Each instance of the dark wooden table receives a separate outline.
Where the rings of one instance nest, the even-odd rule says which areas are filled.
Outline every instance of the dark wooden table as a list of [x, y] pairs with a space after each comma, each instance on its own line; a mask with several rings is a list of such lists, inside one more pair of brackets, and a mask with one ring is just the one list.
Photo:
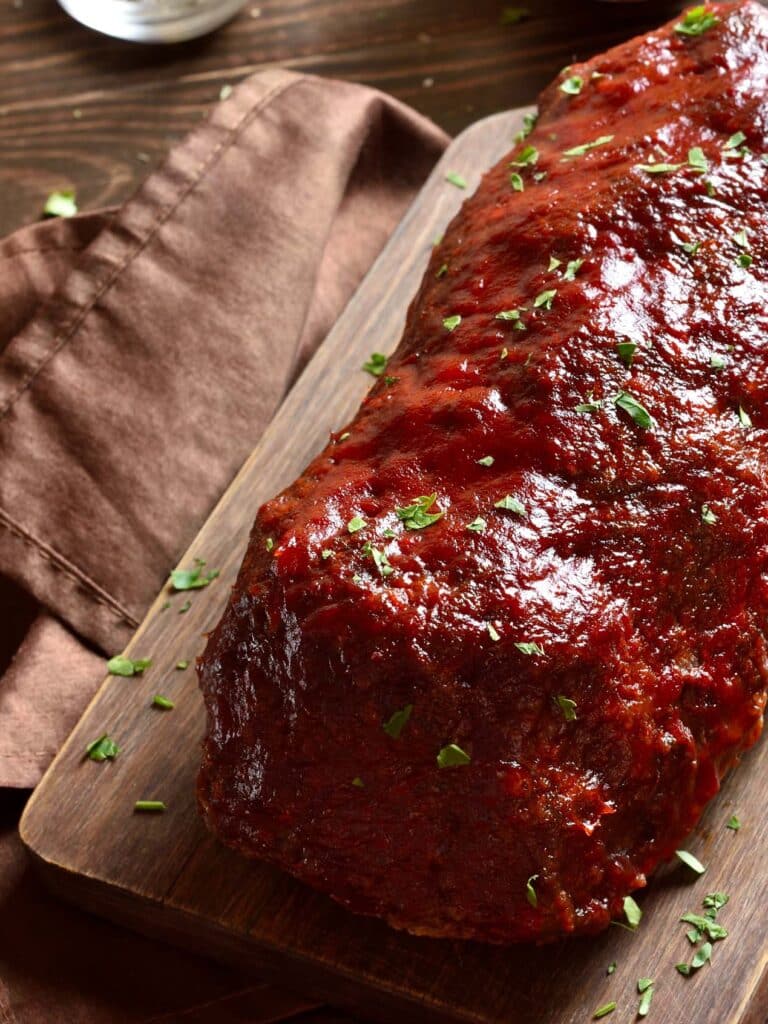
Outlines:
[[[253, 0], [235, 20], [211, 37], [171, 47], [138, 46], [102, 37], [74, 24], [52, 0], [0, 0], [0, 232], [6, 234], [37, 219], [47, 193], [64, 186], [76, 189], [81, 210], [122, 202], [172, 144], [204, 117], [223, 87], [270, 64], [362, 82], [387, 91], [420, 110], [452, 134], [496, 110], [528, 104], [559, 68], [663, 22], [682, 8], [680, 0], [621, 2], [529, 0], [527, 18], [503, 25], [504, 3], [494, 0]], [[331, 1010], [300, 1011], [301, 1002], [244, 983], [189, 961], [51, 903], [27, 874], [11, 833], [22, 799], [0, 793], [0, 1021], [24, 1024], [49, 1020], [52, 1006], [61, 1021], [186, 1021], [203, 1024], [248, 1020], [252, 1024], [283, 1019], [293, 1005], [302, 1024], [341, 1024], [343, 1017]], [[198, 1009], [169, 1010], [181, 1004], [167, 993], [193, 975], [186, 988], [197, 993]], [[27, 620], [22, 608], [0, 608], [5, 633], [14, 633], [14, 619]], [[12, 917], [28, 919], [35, 943], [18, 943]], [[24, 989], [24, 1010], [15, 1017], [3, 977], [12, 991]], [[142, 1003], [149, 1013], [140, 1011], [137, 988], [167, 991]], [[83, 943], [83, 963], [64, 954], [71, 943]], [[141, 972], [136, 985], [121, 966]]]
[[37, 217], [44, 197], [56, 187], [76, 187], [81, 207], [90, 208], [121, 202], [167, 149], [207, 113], [222, 87], [271, 64], [372, 84], [421, 110], [453, 135], [487, 113], [532, 102], [540, 88], [564, 65], [659, 24], [683, 6], [667, 0], [610, 3], [596, 0], [528, 0], [529, 16], [516, 24], [501, 25], [504, 4], [496, 0], [253, 0], [235, 20], [211, 37], [170, 47], [138, 46], [97, 35], [72, 22], [52, 0], [0, 0], [0, 231], [4, 234]]

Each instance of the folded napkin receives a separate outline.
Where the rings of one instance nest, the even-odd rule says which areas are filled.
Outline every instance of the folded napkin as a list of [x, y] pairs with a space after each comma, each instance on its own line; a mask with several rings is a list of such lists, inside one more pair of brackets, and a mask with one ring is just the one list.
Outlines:
[[441, 130], [391, 98], [359, 86], [271, 70], [245, 81], [176, 149], [123, 208], [25, 228], [0, 245], [0, 495], [0, 609], [10, 608], [4, 656], [16, 653], [0, 681], [0, 787], [33, 787], [105, 672], [104, 656], [122, 650], [159, 588], [264, 430], [295, 377], [330, 328], [447, 143]]

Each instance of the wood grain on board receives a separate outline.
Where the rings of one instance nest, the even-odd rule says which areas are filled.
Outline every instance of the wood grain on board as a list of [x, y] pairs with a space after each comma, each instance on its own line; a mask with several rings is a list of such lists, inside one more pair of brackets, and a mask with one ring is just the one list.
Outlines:
[[[511, 5], [502, 0], [281, 0], [251, 0], [234, 20], [209, 37], [168, 47], [131, 44], [87, 30], [68, 17], [54, 0], [1, 0], [0, 19], [0, 235], [38, 219], [45, 198], [54, 188], [76, 188], [82, 210], [123, 202], [173, 144], [203, 118], [223, 87], [271, 64], [376, 86], [419, 109], [452, 134], [492, 112], [534, 102], [537, 92], [567, 63], [588, 57], [641, 31], [652, 29], [681, 10], [684, 0], [607, 3], [596, 0], [534, 0]], [[528, 7], [528, 16], [516, 24], [501, 24], [504, 7]]]
[[[381, 922], [354, 916], [276, 869], [240, 858], [207, 835], [196, 814], [194, 788], [204, 716], [193, 670], [174, 667], [200, 653], [204, 634], [219, 617], [237, 570], [257, 506], [288, 483], [354, 413], [371, 379], [359, 370], [371, 350], [389, 351], [397, 345], [408, 305], [436, 237], [466, 194], [444, 181], [447, 170], [461, 172], [473, 190], [482, 172], [507, 150], [521, 122], [521, 111], [485, 119], [461, 135], [452, 145], [353, 300], [285, 402], [268, 431], [183, 559], [185, 567], [197, 556], [222, 573], [208, 588], [191, 593], [160, 593], [129, 649], [132, 658], [152, 658], [152, 665], [141, 677], [108, 678], [32, 799], [22, 823], [22, 834], [51, 888], [77, 904], [144, 931], [230, 961], [251, 966], [287, 985], [390, 1024], [393, 1020], [522, 1024], [578, 1024], [611, 1000], [618, 1004], [613, 1021], [635, 1020], [638, 977], [655, 978], [653, 1018], [671, 1024], [764, 1024], [768, 1014], [768, 941], [763, 924], [763, 903], [768, 877], [768, 822], [762, 790], [768, 767], [768, 746], [764, 743], [744, 758], [688, 844], [708, 868], [700, 879], [682, 866], [662, 872], [641, 899], [645, 918], [635, 934], [616, 926], [600, 936], [544, 947], [491, 947], [476, 943], [418, 938], [395, 932]], [[732, 935], [715, 946], [712, 963], [687, 980], [673, 966], [693, 955], [680, 914], [701, 909], [702, 896], [718, 889], [732, 898], [719, 917]], [[86, 745], [107, 731], [122, 748], [116, 761], [98, 764], [82, 759]], [[164, 815], [134, 814], [136, 799], [159, 799], [168, 805]], [[150, 705], [156, 692], [175, 700], [174, 711], [159, 711]], [[739, 833], [725, 828], [733, 812], [744, 822]]]

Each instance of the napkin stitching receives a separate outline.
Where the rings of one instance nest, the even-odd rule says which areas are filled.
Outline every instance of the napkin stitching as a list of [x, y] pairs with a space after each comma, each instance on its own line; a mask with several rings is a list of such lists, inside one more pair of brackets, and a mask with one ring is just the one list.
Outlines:
[[117, 600], [103, 591], [101, 587], [84, 572], [71, 564], [64, 556], [34, 536], [18, 523], [11, 516], [4, 508], [0, 507], [0, 524], [26, 544], [37, 554], [77, 585], [91, 591], [89, 595], [93, 600], [102, 605], [120, 620], [133, 629], [138, 626], [138, 620], [134, 619], [127, 610], [123, 608]]
[[73, 338], [89, 314], [110, 290], [118, 278], [144, 251], [159, 230], [197, 187], [216, 162], [238, 139], [240, 135], [265, 106], [279, 95], [299, 83], [302, 79], [292, 79], [273, 86], [254, 107], [250, 108], [236, 125], [231, 128], [193, 173], [173, 203], [159, 209], [145, 236], [135, 248], [126, 254], [105, 279], [97, 286], [97, 290], [71, 323], [63, 328], [63, 334], [58, 336], [53, 347], [29, 369], [26, 378], [0, 409], [0, 420], [4, 419], [16, 403], [33, 384], [37, 376], [64, 348]]

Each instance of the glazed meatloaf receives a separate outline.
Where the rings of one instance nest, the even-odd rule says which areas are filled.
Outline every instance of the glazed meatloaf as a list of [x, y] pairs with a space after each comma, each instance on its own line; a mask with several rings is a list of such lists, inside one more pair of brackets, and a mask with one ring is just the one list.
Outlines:
[[679, 847], [740, 752], [757, 740], [765, 702], [768, 523], [766, 166], [768, 23], [757, 3], [695, 7], [666, 27], [567, 70], [542, 94], [538, 124], [483, 179], [436, 246], [398, 347], [358, 412], [296, 482], [260, 509], [231, 599], [198, 665], [209, 719], [198, 788], [203, 817], [220, 838], [246, 855], [270, 861], [353, 910], [415, 933], [503, 942], [596, 932], [622, 913], [624, 898]]

